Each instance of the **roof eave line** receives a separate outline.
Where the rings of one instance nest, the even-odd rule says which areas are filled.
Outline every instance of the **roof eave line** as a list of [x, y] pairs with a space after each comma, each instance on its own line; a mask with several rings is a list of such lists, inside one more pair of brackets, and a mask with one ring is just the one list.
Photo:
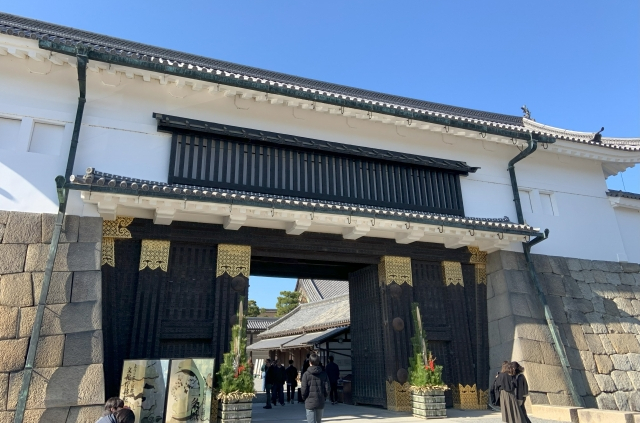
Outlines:
[[[555, 138], [523, 131], [519, 131], [439, 116], [435, 116], [403, 109], [371, 104], [345, 98], [329, 96], [313, 92], [278, 86], [274, 84], [264, 83], [216, 74], [214, 72], [208, 73], [181, 67], [151, 62], [130, 57], [123, 57], [90, 49], [86, 46], [69, 46], [47, 40], [39, 40], [39, 48], [63, 54], [74, 56], [80, 51], [85, 51], [89, 59], [112, 64], [116, 64], [149, 71], [203, 81], [212, 83], [221, 84], [311, 101], [394, 116], [406, 119], [431, 123], [516, 139], [529, 140], [531, 136], [539, 142], [554, 143]], [[495, 124], [500, 126], [505, 124]]]

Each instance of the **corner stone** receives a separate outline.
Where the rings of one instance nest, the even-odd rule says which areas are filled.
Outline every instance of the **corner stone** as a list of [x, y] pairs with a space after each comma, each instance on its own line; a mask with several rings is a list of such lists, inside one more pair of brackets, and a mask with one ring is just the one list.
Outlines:
[[35, 363], [35, 368], [43, 368], [58, 367], [62, 366], [63, 360], [63, 354], [65, 343], [65, 335], [58, 335], [54, 336], [40, 337], [36, 354]]
[[27, 254], [27, 245], [23, 244], [2, 244], [0, 247], [0, 274], [19, 273], [23, 271], [25, 264], [25, 258]]
[[64, 366], [71, 366], [91, 364], [98, 364], [103, 362], [103, 338], [101, 329], [93, 332], [88, 332], [76, 333], [67, 335], [64, 351]]
[[100, 217], [80, 217], [79, 229], [78, 242], [101, 242], [102, 237], [103, 225], [103, 219]]
[[[64, 219], [60, 236], [59, 243], [65, 243], [76, 242], [78, 241], [79, 221], [80, 217], [73, 215], [66, 215]], [[42, 243], [51, 243], [56, 216], [51, 214], [42, 214]]]
[[[49, 291], [47, 295], [46, 304], [58, 304], [70, 302], [72, 283], [72, 272], [53, 272], [50, 283]], [[32, 274], [35, 304], [39, 303], [44, 276], [44, 273], [36, 272]]]

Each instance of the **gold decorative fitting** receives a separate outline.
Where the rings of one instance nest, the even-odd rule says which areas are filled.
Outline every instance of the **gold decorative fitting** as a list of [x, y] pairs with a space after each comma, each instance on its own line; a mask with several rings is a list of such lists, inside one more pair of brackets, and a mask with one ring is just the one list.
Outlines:
[[132, 238], [130, 231], [125, 228], [132, 223], [134, 218], [130, 217], [118, 217], [114, 220], [103, 220], [103, 237], [118, 238]]
[[411, 286], [413, 286], [412, 278], [411, 261], [410, 257], [388, 256], [383, 256], [378, 266], [379, 276], [381, 283], [388, 285], [395, 283], [399, 285], [406, 283]]
[[477, 247], [468, 247], [469, 252], [472, 254], [470, 258], [470, 263], [475, 264], [486, 264], [487, 258], [487, 252], [482, 251]]
[[407, 412], [412, 411], [410, 383], [401, 384], [396, 381], [390, 382], [386, 380], [387, 408], [388, 410], [402, 412]]
[[101, 265], [108, 265], [115, 268], [115, 243], [114, 238], [110, 237], [103, 237], [102, 242], [102, 258]]
[[168, 262], [170, 246], [170, 241], [158, 240], [142, 240], [139, 271], [148, 268], [152, 270], [159, 268], [166, 272], [168, 269]]
[[241, 274], [246, 277], [250, 276], [251, 246], [224, 244], [218, 244], [218, 251], [216, 277], [223, 275], [226, 271], [232, 278]]
[[478, 410], [482, 410], [487, 409], [489, 390], [477, 390], [477, 384], [469, 385], [460, 385], [453, 387], [453, 403], [455, 409]]
[[458, 262], [447, 261], [443, 261], [442, 264], [443, 278], [446, 286], [453, 285], [459, 285], [464, 286], [461, 264]]
[[486, 265], [482, 264], [475, 264], [475, 278], [476, 282], [478, 285], [482, 284], [487, 285]]

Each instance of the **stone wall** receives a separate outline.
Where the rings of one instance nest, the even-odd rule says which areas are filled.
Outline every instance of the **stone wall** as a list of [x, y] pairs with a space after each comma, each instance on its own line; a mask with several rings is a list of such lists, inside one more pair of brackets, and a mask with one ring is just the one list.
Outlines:
[[[94, 422], [101, 414], [104, 401], [104, 386], [101, 320], [101, 275], [100, 268], [101, 252], [102, 218], [67, 216], [63, 227], [48, 296], [27, 405], [25, 422]], [[29, 341], [39, 299], [55, 219], [54, 215], [0, 211], [0, 423], [13, 422]]]
[[[574, 382], [587, 407], [640, 411], [640, 299], [640, 268], [639, 264], [583, 260], [560, 257], [533, 255], [534, 263], [545, 292], [553, 316], [559, 328], [572, 370]], [[573, 405], [565, 383], [559, 359], [552, 345], [552, 339], [537, 294], [528, 274], [523, 254], [499, 251], [489, 255], [487, 264], [488, 282], [488, 307], [490, 354], [490, 363], [493, 375], [498, 371], [503, 360], [515, 360], [523, 363], [531, 392], [530, 400], [534, 404]]]

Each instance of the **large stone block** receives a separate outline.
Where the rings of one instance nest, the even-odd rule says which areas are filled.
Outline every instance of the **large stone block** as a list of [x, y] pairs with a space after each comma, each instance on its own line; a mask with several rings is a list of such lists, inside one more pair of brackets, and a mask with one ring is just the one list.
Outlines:
[[582, 372], [583, 376], [583, 382], [588, 395], [594, 396], [594, 397], [601, 393], [601, 390], [595, 378], [593, 373], [586, 371], [587, 372]]
[[562, 276], [554, 274], [542, 274], [541, 277], [541, 281], [545, 294], [550, 295], [563, 296], [567, 295], [565, 289]]
[[605, 313], [603, 314], [609, 315], [615, 317], [619, 317], [619, 311], [616, 303], [612, 299], [604, 298], [603, 297], [602, 302], [604, 306]]
[[71, 301], [73, 302], [96, 301], [101, 301], [102, 296], [101, 293], [101, 271], [86, 271], [84, 272], [74, 272], [73, 279], [73, 287]]
[[593, 355], [590, 351], [579, 351], [579, 352], [584, 369], [588, 371], [593, 373], [597, 372], [597, 368]]
[[634, 392], [630, 392], [629, 395], [629, 402], [628, 400], [630, 410], [636, 412], [640, 411], [640, 392], [636, 391]]
[[605, 272], [609, 272], [609, 267], [606, 261], [594, 260], [592, 261], [592, 265], [595, 270], [599, 270]]
[[598, 334], [585, 334], [584, 336], [590, 351], [595, 354], [606, 354], [605, 350], [600, 337]]
[[627, 374], [627, 372], [618, 370], [614, 370], [611, 374], [611, 376], [616, 386], [616, 389], [620, 391], [630, 391], [634, 389], [631, 381]]
[[544, 321], [537, 320], [524, 317], [517, 316], [514, 318], [515, 326], [515, 338], [521, 338], [550, 343], [553, 342], [549, 328]]
[[583, 269], [580, 263], [580, 259], [570, 258], [565, 258], [567, 266], [570, 271], [580, 271]]
[[628, 371], [632, 370], [632, 367], [628, 358], [626, 355], [618, 354], [611, 354], [610, 357], [613, 363], [614, 369], [619, 370]]
[[580, 290], [583, 298], [588, 300], [592, 300], [593, 296], [593, 293], [589, 284], [585, 282], [582, 282], [578, 281], [577, 283], [578, 287]]
[[621, 285], [621, 281], [620, 277], [618, 273], [605, 273], [605, 278], [606, 276], [607, 283], [614, 285]]
[[[611, 415], [605, 414], [601, 410], [617, 410], [617, 406], [614, 395], [608, 392], [603, 392], [596, 397], [597, 405], [600, 410], [596, 411], [588, 410], [589, 414], [583, 412], [586, 410], [579, 410], [579, 419], [583, 421], [595, 423], [611, 423]], [[621, 421], [626, 423], [626, 419]]]
[[595, 361], [598, 373], [603, 374], [607, 374], [611, 373], [614, 369], [613, 363], [608, 355], [600, 354], [594, 354], [594, 361]]
[[10, 212], [8, 211], [3, 210], [1, 211], [0, 212], [0, 224], [6, 225], [7, 224]]
[[523, 362], [522, 364], [525, 368], [525, 375], [527, 378], [530, 390], [534, 391], [550, 393], [560, 393], [568, 391], [564, 379], [564, 374], [561, 367], [534, 363]]
[[640, 354], [632, 353], [626, 355], [631, 365], [632, 369], [636, 371], [640, 371]]
[[615, 349], [611, 343], [607, 335], [602, 335], [601, 333], [600, 337], [606, 353], [611, 355], [612, 354], [616, 354], [616, 350]]
[[64, 352], [64, 366], [72, 366], [90, 364], [98, 364], [103, 363], [103, 341], [102, 330], [97, 331], [68, 334], [66, 337], [66, 342]]
[[640, 391], [640, 372], [634, 371], [628, 371], [627, 374], [635, 390]]
[[579, 299], [583, 298], [582, 291], [578, 285], [577, 281], [571, 276], [563, 276], [563, 282], [565, 286], [565, 290], [568, 297], [571, 297]]
[[[80, 217], [73, 215], [66, 215], [64, 218], [59, 240], [60, 243], [64, 243], [77, 242], [78, 240], [79, 223]], [[42, 214], [42, 243], [51, 243], [56, 217], [56, 215], [48, 214]]]
[[593, 269], [593, 265], [591, 261], [591, 260], [578, 259], [583, 270], [591, 270]]
[[576, 311], [583, 313], [589, 313], [594, 311], [593, 305], [591, 301], [584, 299], [569, 297], [564, 297], [562, 299], [565, 309], [565, 310]]
[[512, 315], [511, 305], [509, 295], [510, 294], [506, 293], [501, 295], [497, 295], [487, 301], [487, 305], [488, 319], [489, 322], [501, 319], [508, 316]]
[[513, 352], [513, 341], [501, 344], [491, 348], [489, 352], [490, 368], [500, 370], [503, 360], [511, 361], [511, 356]]
[[2, 244], [0, 247], [0, 274], [18, 273], [23, 271], [25, 264], [25, 260], [27, 252], [27, 245], [23, 244]]
[[[635, 300], [636, 298], [636, 293], [634, 289], [638, 287], [628, 285], [621, 285], [617, 287], [620, 297], [629, 300]], [[630, 314], [633, 315], [635, 311], [632, 308]], [[619, 275], [632, 276], [629, 274], [621, 274]], [[635, 279], [634, 282], [635, 284]]]
[[634, 316], [635, 310], [632, 303], [630, 299], [626, 298], [614, 298], [613, 301], [617, 307], [621, 317], [629, 317]]
[[619, 411], [628, 411], [630, 410], [628, 402], [629, 396], [628, 392], [618, 391], [614, 393], [614, 398]]
[[559, 357], [553, 345], [553, 344], [542, 342], [538, 344], [543, 356], [544, 364], [555, 366], [560, 366], [561, 364]]
[[[23, 423], [57, 423], [65, 421], [69, 412], [69, 407], [61, 407], [63, 408], [31, 409], [25, 410]], [[15, 411], [8, 411], [6, 412], [0, 412], [0, 423], [13, 423]], [[93, 422], [85, 422], [89, 423]]]
[[0, 276], [0, 305], [9, 306], [24, 307], [33, 305], [33, 297], [31, 279], [31, 275], [28, 273], [15, 273]]
[[636, 263], [620, 263], [624, 272], [631, 273], [640, 273], [640, 264]]
[[566, 407], [569, 406], [573, 406], [573, 402], [571, 398], [568, 394], [562, 393], [548, 393], [547, 395], [549, 399], [549, 403], [552, 405], [558, 406], [562, 406]]
[[562, 299], [562, 297], [551, 295], [547, 295], [547, 302], [551, 311], [551, 313], [556, 323], [567, 323], [567, 318]]
[[552, 269], [549, 260], [549, 256], [544, 255], [532, 254], [532, 258], [535, 268], [536, 272], [541, 273], [552, 273]]
[[[46, 306], [43, 319], [41, 334], [45, 336], [90, 331], [101, 329], [101, 306], [99, 302], [85, 302], [81, 303], [56, 304]], [[30, 335], [36, 312], [36, 307], [21, 309], [21, 315], [19, 331], [19, 337], [31, 336]]]
[[488, 332], [489, 346], [490, 348], [495, 346], [501, 344], [502, 342], [499, 329], [499, 322], [497, 321], [493, 321], [488, 323]]
[[92, 423], [96, 421], [101, 417], [104, 410], [103, 406], [84, 406], [82, 407], [71, 407], [67, 419], [65, 423]]
[[102, 238], [103, 219], [99, 217], [80, 217], [79, 231], [78, 242], [82, 242], [97, 243], [101, 242]]
[[618, 354], [635, 353], [640, 353], [640, 345], [635, 335], [629, 334], [609, 334], [608, 337], [615, 349]]
[[7, 402], [8, 391], [9, 375], [8, 373], [0, 373], [0, 411], [2, 411], [6, 410]]
[[487, 286], [491, 288], [494, 294], [493, 296], [506, 294], [508, 291], [506, 275], [504, 270], [499, 270], [487, 276]]
[[560, 275], [570, 275], [570, 270], [568, 266], [565, 258], [556, 256], [548, 256], [548, 260], [551, 267], [553, 273]]
[[510, 342], [514, 339], [515, 335], [515, 320], [513, 316], [509, 316], [504, 318], [497, 321], [501, 340], [501, 343], [506, 343]]
[[509, 296], [511, 304], [511, 309], [514, 315], [528, 317], [532, 317], [532, 315], [529, 306], [528, 295], [524, 294], [516, 293], [511, 293]]
[[610, 375], [596, 374], [594, 376], [602, 392], [609, 392], [607, 393], [615, 392], [617, 388], [616, 387], [614, 382], [611, 376]]
[[13, 307], [0, 306], [0, 340], [5, 339], [11, 339], [17, 337], [18, 322], [18, 318], [19, 308]]
[[608, 271], [610, 272], [614, 272], [619, 273], [624, 271], [622, 264], [619, 262], [608, 261], [607, 263]]
[[[101, 261], [101, 243], [92, 243], [78, 242], [80, 243], [59, 244], [54, 265], [54, 271], [78, 271], [99, 270]], [[25, 267], [25, 271], [40, 272], [44, 272], [49, 249], [49, 244], [31, 244], [28, 249]]]
[[39, 339], [35, 360], [35, 368], [43, 368], [58, 367], [62, 366], [65, 341], [65, 335], [56, 335], [54, 336], [46, 336]]
[[502, 270], [502, 260], [501, 256], [502, 252], [501, 250], [494, 252], [487, 255], [486, 271], [487, 275], [489, 275], [497, 271]]
[[[47, 296], [46, 304], [58, 304], [70, 302], [71, 297], [72, 279], [72, 272], [52, 272], [52, 274], [49, 289]], [[36, 272], [32, 273], [34, 296], [36, 304], [39, 303], [44, 276], [43, 272]]]
[[559, 326], [563, 329], [562, 330], [567, 341], [567, 346], [583, 351], [589, 350], [589, 346], [586, 342], [584, 332], [583, 334], [582, 326], [577, 324], [563, 324]]
[[514, 345], [513, 352], [511, 360], [521, 362], [525, 361], [540, 364], [544, 364], [544, 360], [540, 346], [540, 342], [535, 341], [521, 338], [514, 339]]
[[639, 321], [633, 317], [620, 317], [620, 324], [625, 334], [637, 335], [640, 334], [640, 324], [636, 323]]
[[18, 212], [10, 212], [3, 239], [3, 243], [8, 244], [22, 244], [39, 243], [41, 240], [41, 214]]
[[578, 422], [578, 418], [577, 413], [578, 407], [566, 406], [543, 405], [539, 404], [532, 405], [531, 414], [533, 416], [540, 419], [565, 422]]
[[536, 294], [530, 281], [526, 271], [518, 270], [504, 270], [503, 273], [506, 280], [506, 285], [509, 292], [525, 294], [531, 296], [535, 296]]
[[28, 343], [28, 338], [23, 339], [9, 339], [0, 341], [0, 372], [11, 372], [20, 370], [24, 368]]
[[606, 277], [606, 273], [600, 270], [592, 270], [591, 273], [592, 276], [595, 281], [595, 283], [604, 284], [608, 284], [607, 278]]
[[635, 279], [632, 274], [628, 273], [623, 273], [619, 274], [622, 286], [623, 285], [635, 285]]
[[[102, 404], [104, 400], [104, 381], [102, 365], [98, 364], [93, 365], [39, 369], [34, 369], [27, 401], [27, 409], [64, 407]], [[9, 386], [8, 409], [15, 410], [23, 372], [11, 373]]]

